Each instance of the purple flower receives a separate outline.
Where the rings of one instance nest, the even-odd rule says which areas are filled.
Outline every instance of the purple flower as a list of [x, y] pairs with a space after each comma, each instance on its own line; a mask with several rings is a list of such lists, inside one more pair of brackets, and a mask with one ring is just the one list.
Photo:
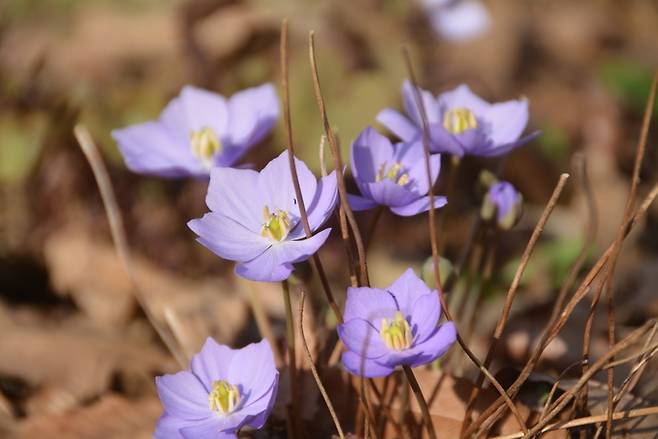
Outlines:
[[[307, 259], [321, 247], [332, 229], [325, 229], [309, 238], [305, 235], [289, 167], [288, 154], [285, 150], [260, 172], [246, 169], [212, 168], [206, 203], [211, 211], [201, 218], [190, 221], [187, 225], [199, 236], [198, 241], [222, 258], [237, 261], [235, 271], [239, 276], [256, 281], [280, 281], [288, 278], [293, 269], [293, 264]], [[311, 231], [317, 230], [331, 214], [337, 201], [337, 184], [335, 171], [318, 181], [303, 162], [294, 158]]]
[[438, 291], [429, 289], [415, 274], [412, 269], [408, 269], [402, 276], [386, 289], [364, 288], [349, 288], [344, 317], [345, 323], [338, 326], [339, 336], [347, 348], [342, 357], [343, 364], [351, 373], [368, 377], [377, 377], [389, 375], [399, 365], [417, 366], [431, 362], [445, 353], [456, 340], [456, 328], [451, 321], [438, 326], [441, 310]]
[[[419, 141], [393, 144], [384, 136], [380, 134], [371, 127], [366, 127], [351, 146], [351, 160], [352, 172], [362, 196], [349, 195], [350, 204], [354, 210], [365, 210], [379, 205], [388, 206], [393, 213], [403, 216], [412, 216], [428, 210], [430, 206], [428, 192], [429, 188], [423, 146]], [[438, 177], [440, 169], [440, 154], [430, 156], [431, 181], [435, 182]], [[443, 206], [448, 202], [444, 196], [434, 196], [435, 209]]]
[[[528, 122], [528, 103], [526, 99], [514, 100], [491, 104], [478, 97], [465, 85], [461, 85], [451, 91], [445, 92], [436, 98], [428, 91], [420, 89], [427, 117], [432, 151], [452, 153], [460, 157], [466, 154], [488, 157], [501, 155], [536, 138], [540, 132], [535, 132], [525, 137], [520, 138]], [[376, 119], [406, 143], [422, 136], [422, 122], [416, 103], [412, 86], [409, 81], [405, 81], [402, 87], [402, 92], [406, 116], [390, 108], [382, 110]]]
[[490, 28], [491, 22], [490, 14], [487, 9], [481, 2], [474, 0], [422, 0], [421, 3], [427, 15], [433, 30], [441, 38], [451, 41], [463, 41], [475, 38], [482, 35]]
[[192, 358], [190, 370], [162, 376], [156, 378], [157, 390], [165, 412], [159, 419], [154, 436], [159, 439], [237, 438], [237, 431], [245, 425], [255, 428], [260, 428], [264, 425], [276, 399], [278, 378], [270, 345], [266, 340], [235, 350], [216, 343], [212, 338], [208, 338], [201, 351]]
[[274, 88], [270, 83], [247, 89], [237, 93], [227, 100], [222, 95], [190, 86], [184, 86], [178, 97], [174, 98], [162, 112], [159, 119], [113, 131], [112, 136], [117, 142], [128, 168], [137, 173], [167, 177], [207, 176], [213, 166], [225, 167], [232, 166], [253, 146], [267, 135], [279, 117], [279, 102]]
[[521, 213], [523, 200], [521, 194], [515, 189], [513, 185], [505, 181], [501, 181], [492, 185], [485, 196], [482, 207], [481, 216], [486, 220], [491, 220], [495, 212], [497, 225], [505, 230], [510, 229], [519, 220]]

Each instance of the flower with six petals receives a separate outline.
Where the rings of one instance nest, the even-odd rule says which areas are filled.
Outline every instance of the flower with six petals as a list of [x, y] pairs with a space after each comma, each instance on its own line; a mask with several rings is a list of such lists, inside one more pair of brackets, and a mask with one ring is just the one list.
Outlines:
[[[379, 205], [388, 206], [393, 213], [403, 216], [412, 216], [428, 210], [430, 206], [429, 196], [426, 195], [429, 189], [423, 145], [419, 142], [399, 143], [394, 145], [385, 137], [371, 127], [366, 127], [351, 146], [351, 162], [352, 172], [362, 196], [349, 195], [350, 206], [355, 210], [365, 210]], [[440, 155], [436, 154], [430, 157], [431, 180], [435, 183], [440, 171]], [[434, 196], [434, 208], [440, 208], [447, 203], [446, 197]]]
[[237, 431], [244, 426], [260, 428], [264, 425], [276, 399], [278, 380], [278, 372], [275, 366], [271, 347], [266, 340], [235, 350], [216, 343], [212, 338], [208, 338], [201, 351], [192, 358], [190, 369], [173, 374], [156, 377], [156, 385], [160, 399], [164, 407], [164, 413], [158, 421], [154, 435], [156, 439], [237, 438]]
[[344, 323], [338, 326], [338, 333], [347, 349], [342, 356], [342, 362], [347, 370], [354, 374], [369, 377], [377, 377], [389, 375], [397, 365], [405, 365], [413, 367], [428, 363], [443, 355], [456, 340], [456, 330], [453, 322], [447, 322], [437, 326], [441, 311], [438, 291], [429, 289], [423, 281], [415, 275], [412, 269], [408, 269], [403, 275], [386, 289], [366, 288], [349, 288], [345, 308]]
[[[429, 91], [419, 89], [427, 117], [431, 151], [446, 152], [461, 157], [466, 154], [488, 157], [501, 155], [536, 138], [539, 132], [520, 138], [528, 122], [528, 103], [526, 99], [513, 100], [492, 104], [485, 101], [473, 93], [467, 85], [461, 85], [452, 90], [444, 93], [435, 98]], [[409, 81], [405, 81], [402, 87], [403, 100], [406, 116], [390, 108], [382, 110], [376, 119], [402, 140], [408, 142], [420, 138], [422, 131], [422, 122], [415, 99], [413, 87]]]
[[249, 149], [260, 141], [271, 131], [279, 116], [279, 102], [274, 88], [270, 83], [238, 92], [228, 99], [218, 94], [191, 86], [185, 86], [179, 95], [168, 104], [157, 121], [151, 121], [112, 131], [128, 168], [137, 173], [167, 177], [207, 176], [213, 166], [226, 167], [234, 165]]
[[[293, 270], [293, 264], [307, 259], [321, 247], [329, 236], [330, 228], [321, 231], [309, 238], [305, 235], [289, 167], [288, 152], [284, 151], [260, 172], [246, 169], [212, 168], [206, 203], [211, 211], [199, 219], [192, 220], [187, 224], [198, 236], [198, 241], [222, 258], [239, 262], [235, 267], [236, 274], [247, 279], [258, 281], [280, 281], [288, 278]], [[337, 184], [335, 171], [318, 181], [303, 162], [295, 158], [297, 172], [311, 230], [316, 231], [330, 216], [337, 202]]]

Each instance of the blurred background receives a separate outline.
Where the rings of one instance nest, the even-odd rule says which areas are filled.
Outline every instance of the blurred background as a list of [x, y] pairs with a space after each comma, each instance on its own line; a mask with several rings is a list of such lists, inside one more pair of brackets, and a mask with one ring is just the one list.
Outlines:
[[[291, 26], [291, 106], [297, 154], [319, 174], [319, 148], [322, 126], [313, 93], [307, 50], [308, 30], [315, 30], [320, 74], [331, 123], [338, 132], [346, 160], [351, 142], [367, 124], [383, 130], [373, 119], [384, 106], [401, 107], [400, 86], [406, 75], [400, 47], [410, 47], [421, 85], [437, 94], [465, 83], [490, 102], [525, 97], [530, 101], [530, 130], [541, 129], [541, 137], [502, 160], [463, 160], [442, 233], [446, 257], [455, 261], [467, 239], [482, 196], [476, 183], [481, 169], [503, 169], [502, 175], [525, 195], [524, 217], [512, 231], [498, 235], [493, 277], [485, 286], [458, 283], [466, 295], [484, 290], [471, 343], [482, 356], [506, 291], [528, 237], [561, 172], [572, 172], [574, 153], [585, 154], [598, 212], [593, 258], [612, 241], [622, 217], [643, 110], [658, 61], [658, 1], [544, 0], [518, 2], [414, 0], [0, 0], [0, 434], [18, 438], [148, 437], [161, 410], [152, 386], [152, 375], [177, 369], [134, 301], [131, 285], [114, 253], [106, 217], [93, 176], [71, 133], [78, 120], [88, 127], [100, 147], [116, 191], [148, 308], [171, 327], [187, 354], [195, 352], [207, 335], [237, 347], [260, 337], [247, 298], [258, 297], [277, 335], [283, 335], [283, 309], [278, 285], [256, 284], [235, 279], [230, 262], [223, 261], [196, 243], [185, 222], [204, 213], [206, 181], [156, 179], [128, 172], [109, 133], [113, 129], [154, 118], [184, 84], [195, 84], [227, 95], [268, 81], [279, 87], [279, 27], [286, 16]], [[526, 272], [497, 364], [522, 365], [529, 347], [547, 319], [554, 299], [589, 230], [585, 196], [573, 177]], [[647, 222], [635, 231], [619, 260], [616, 279], [619, 334], [657, 314], [658, 210], [651, 208]], [[385, 286], [409, 266], [419, 269], [430, 252], [425, 216], [402, 218], [383, 213], [370, 246], [369, 260], [373, 285]], [[579, 359], [586, 304], [549, 350], [543, 369], [558, 372]], [[334, 290], [342, 302], [348, 281], [342, 244], [336, 233], [321, 251]], [[282, 122], [273, 133], [245, 159], [258, 169], [285, 147]], [[656, 140], [650, 136], [640, 190], [642, 195], [656, 176]], [[605, 316], [594, 324], [593, 355], [606, 351]], [[314, 303], [316, 321], [331, 325], [317, 287]], [[652, 398], [658, 388], [648, 371], [639, 396]], [[317, 350], [332, 333], [318, 330], [311, 343]], [[360, 214], [361, 229], [368, 232], [374, 213]], [[438, 193], [445, 193], [449, 164], [445, 162]], [[472, 374], [464, 363], [457, 371]]]

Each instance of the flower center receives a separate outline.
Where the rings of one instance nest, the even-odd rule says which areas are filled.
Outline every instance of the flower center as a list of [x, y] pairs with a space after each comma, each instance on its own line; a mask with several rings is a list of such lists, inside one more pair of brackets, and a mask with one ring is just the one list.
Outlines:
[[448, 111], [444, 114], [443, 123], [443, 127], [449, 132], [453, 134], [460, 134], [467, 130], [477, 128], [478, 124], [475, 116], [472, 111], [466, 108], [457, 108]]
[[211, 410], [223, 415], [230, 413], [240, 404], [240, 394], [236, 386], [230, 384], [226, 381], [222, 380], [213, 381], [212, 386], [212, 390], [208, 396], [209, 406]]
[[193, 154], [205, 164], [209, 167], [212, 162], [212, 159], [215, 154], [221, 151], [222, 147], [221, 142], [218, 137], [216, 132], [211, 128], [206, 126], [196, 131], [192, 131], [190, 135], [191, 149]]
[[391, 322], [387, 318], [382, 319], [380, 331], [380, 335], [388, 348], [399, 351], [409, 348], [411, 346], [412, 336], [411, 327], [400, 311], [397, 311]]
[[281, 241], [286, 238], [291, 228], [290, 218], [287, 212], [277, 209], [272, 214], [267, 206], [264, 206], [263, 211], [264, 222], [261, 228], [261, 235], [276, 241]]
[[392, 181], [401, 186], [403, 186], [409, 183], [409, 176], [406, 172], [402, 172], [402, 163], [396, 162], [387, 169], [386, 166], [387, 162], [382, 163], [376, 176], [376, 182], [379, 182], [385, 179], [388, 179]]

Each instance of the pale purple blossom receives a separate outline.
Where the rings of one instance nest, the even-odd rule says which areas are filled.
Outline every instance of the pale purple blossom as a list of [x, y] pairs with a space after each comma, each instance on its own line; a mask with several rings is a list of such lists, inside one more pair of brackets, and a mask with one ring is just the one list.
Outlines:
[[475, 0], [420, 0], [433, 30], [440, 38], [453, 42], [458, 42], [476, 38], [487, 32], [491, 26], [491, 18], [489, 12], [482, 2]]
[[[525, 98], [491, 104], [474, 94], [467, 85], [461, 85], [456, 88], [435, 97], [428, 91], [420, 89], [423, 105], [427, 115], [431, 150], [435, 152], [446, 152], [460, 157], [467, 154], [486, 157], [502, 155], [536, 138], [540, 132], [536, 132], [521, 138], [528, 122], [528, 102]], [[402, 87], [403, 102], [406, 116], [390, 108], [382, 110], [377, 116], [377, 120], [386, 127], [404, 142], [411, 142], [421, 137], [422, 131], [422, 121], [415, 98], [413, 88], [409, 81], [405, 81]]]
[[[389, 139], [379, 133], [371, 127], [366, 127], [351, 145], [351, 165], [353, 174], [361, 195], [349, 195], [350, 206], [355, 210], [366, 210], [378, 205], [387, 206], [393, 213], [403, 216], [412, 216], [428, 210], [431, 205], [428, 194], [429, 188], [424, 151], [421, 141], [392, 144]], [[430, 157], [431, 180], [433, 184], [437, 179], [440, 171], [440, 155], [435, 154]], [[446, 197], [434, 196], [434, 208], [440, 208], [447, 203]]]
[[[330, 228], [322, 230], [311, 237], [306, 238], [291, 176], [288, 159], [288, 152], [284, 151], [260, 172], [246, 169], [212, 168], [206, 202], [211, 211], [201, 218], [190, 221], [187, 225], [199, 236], [198, 241], [222, 258], [238, 262], [234, 271], [240, 276], [255, 281], [280, 281], [288, 278], [293, 270], [293, 264], [307, 259], [321, 247], [329, 236]], [[315, 232], [330, 216], [337, 202], [337, 183], [335, 171], [318, 181], [303, 162], [295, 158], [297, 172], [311, 230]]]
[[492, 185], [485, 196], [481, 212], [482, 217], [487, 220], [493, 219], [495, 213], [496, 224], [503, 229], [509, 229], [517, 222], [521, 215], [523, 198], [513, 185], [505, 181], [499, 181]]
[[116, 130], [112, 132], [128, 168], [137, 173], [171, 178], [208, 175], [212, 167], [231, 167], [247, 152], [270, 132], [279, 117], [279, 102], [274, 88], [270, 83], [240, 91], [228, 99], [219, 94], [191, 86], [185, 86], [177, 97], [166, 106], [158, 119]]
[[429, 289], [425, 283], [415, 275], [412, 269], [408, 269], [398, 280], [385, 289], [369, 288], [348, 288], [344, 319], [345, 323], [338, 326], [338, 333], [347, 349], [342, 356], [342, 363], [349, 372], [368, 377], [377, 377], [389, 375], [399, 364], [414, 367], [429, 363], [441, 356], [449, 349], [456, 339], [456, 328], [452, 322], [439, 323], [441, 309], [438, 291]]
[[275, 366], [271, 347], [266, 340], [235, 350], [219, 344], [209, 337], [200, 352], [192, 358], [190, 369], [173, 374], [156, 377], [156, 386], [164, 411], [157, 424], [154, 436], [158, 439], [185, 439], [214, 438], [229, 439], [237, 438], [237, 433], [240, 428], [247, 426], [257, 429], [263, 427], [276, 400], [278, 381], [278, 372]]

